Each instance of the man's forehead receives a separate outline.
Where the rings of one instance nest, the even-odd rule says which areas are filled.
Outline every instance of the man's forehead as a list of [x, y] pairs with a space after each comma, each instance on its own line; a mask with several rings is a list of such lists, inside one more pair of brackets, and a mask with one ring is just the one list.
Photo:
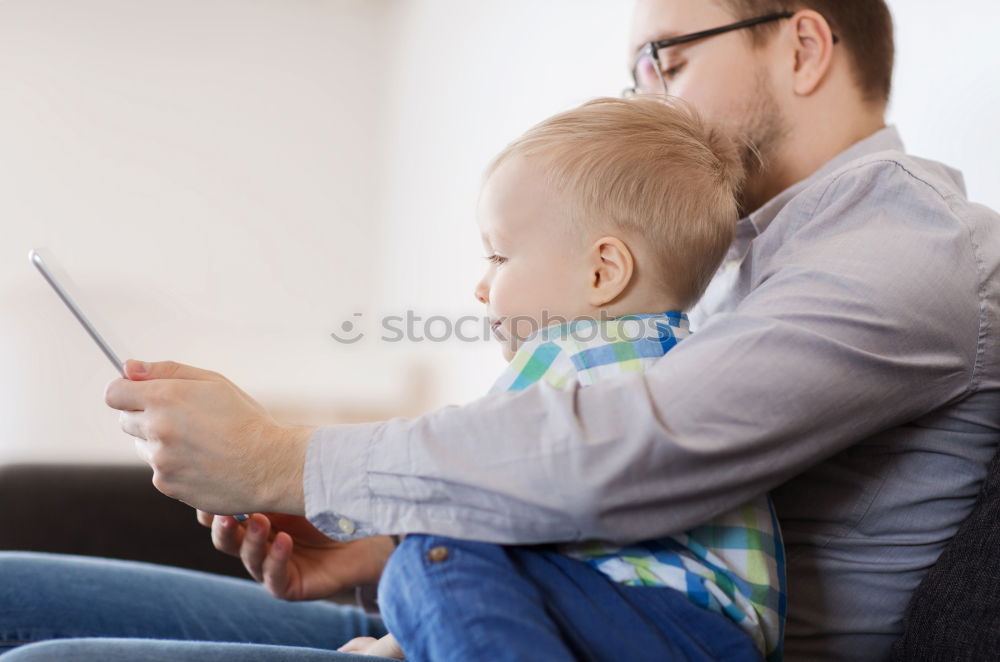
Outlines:
[[716, 27], [730, 20], [732, 16], [721, 0], [637, 0], [634, 7], [629, 54], [633, 55], [647, 43]]

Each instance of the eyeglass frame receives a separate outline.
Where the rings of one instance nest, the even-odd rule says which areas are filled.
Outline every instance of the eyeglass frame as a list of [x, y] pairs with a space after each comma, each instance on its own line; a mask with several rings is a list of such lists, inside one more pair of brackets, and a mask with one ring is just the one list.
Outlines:
[[[794, 17], [795, 12], [785, 11], [744, 20], [718, 27], [697, 32], [661, 40], [648, 42], [637, 52], [632, 69], [633, 86], [624, 90], [623, 95], [628, 96], [640, 94], [637, 72], [640, 60], [645, 56], [649, 56], [655, 64], [661, 83], [663, 94], [667, 94], [667, 84], [658, 57], [658, 51], [682, 44], [688, 43], [742, 29], [756, 26], [765, 23]], [[835, 33], [832, 37], [834, 44], [839, 43], [839, 39]]]

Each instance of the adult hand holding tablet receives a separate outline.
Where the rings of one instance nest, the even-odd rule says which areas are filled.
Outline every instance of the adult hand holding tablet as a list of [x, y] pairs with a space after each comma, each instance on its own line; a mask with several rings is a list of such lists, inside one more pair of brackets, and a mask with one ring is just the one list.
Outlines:
[[[137, 449], [154, 471], [154, 485], [169, 496], [197, 505], [204, 504], [203, 496], [219, 485], [201, 477], [198, 494], [179, 489], [174, 483], [191, 480], [182, 467], [201, 459], [195, 466], [213, 466], [204, 456], [211, 449], [215, 466], [226, 462], [225, 450], [246, 461], [248, 457], [245, 441], [249, 435], [266, 447], [269, 440], [285, 437], [293, 430], [302, 438], [304, 428], [286, 428], [276, 423], [260, 405], [221, 375], [173, 362], [146, 364], [132, 360], [123, 362], [56, 276], [59, 271], [50, 256], [43, 257], [43, 252], [32, 248], [28, 258], [124, 379], [112, 381], [106, 392], [106, 403], [119, 410], [123, 429], [136, 439]], [[198, 444], [190, 446], [185, 457], [189, 462], [178, 462], [174, 457], [183, 452], [192, 435], [186, 434], [181, 438], [180, 422], [186, 423], [184, 433], [190, 432], [195, 425], [206, 429], [205, 439], [215, 435], [233, 442], [230, 446]], [[258, 474], [262, 483], [272, 472], [265, 458], [260, 460], [266, 463], [258, 467], [248, 467], [250, 475]], [[248, 519], [246, 514], [237, 514], [235, 518], [241, 521]], [[216, 507], [213, 512], [227, 512], [225, 507]]]

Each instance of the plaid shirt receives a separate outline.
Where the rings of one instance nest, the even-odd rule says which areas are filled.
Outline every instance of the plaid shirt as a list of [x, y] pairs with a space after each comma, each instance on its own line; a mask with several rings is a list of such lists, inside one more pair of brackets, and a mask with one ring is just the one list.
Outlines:
[[[784, 557], [778, 522], [769, 498], [765, 494], [695, 529], [668, 537], [621, 546], [595, 541], [560, 546], [563, 552], [590, 564], [614, 581], [629, 585], [670, 587], [685, 594], [693, 603], [726, 616], [749, 634], [769, 662], [781, 659], [786, 603]], [[687, 317], [670, 311], [661, 315], [632, 315], [608, 321], [581, 320], [542, 329], [521, 346], [490, 392], [520, 390], [540, 381], [562, 390], [573, 380], [586, 387], [597, 380], [645, 371], [689, 333]]]

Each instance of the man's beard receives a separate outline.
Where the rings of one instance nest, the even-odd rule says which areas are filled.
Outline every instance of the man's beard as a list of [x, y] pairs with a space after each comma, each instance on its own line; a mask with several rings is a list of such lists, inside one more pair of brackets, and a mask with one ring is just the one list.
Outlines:
[[789, 129], [774, 95], [769, 81], [764, 72], [759, 71], [756, 76], [754, 94], [741, 113], [743, 120], [738, 130], [740, 148], [747, 184], [746, 189], [739, 199], [741, 211], [746, 214], [763, 201], [753, 200], [753, 182], [760, 182], [789, 133]]

